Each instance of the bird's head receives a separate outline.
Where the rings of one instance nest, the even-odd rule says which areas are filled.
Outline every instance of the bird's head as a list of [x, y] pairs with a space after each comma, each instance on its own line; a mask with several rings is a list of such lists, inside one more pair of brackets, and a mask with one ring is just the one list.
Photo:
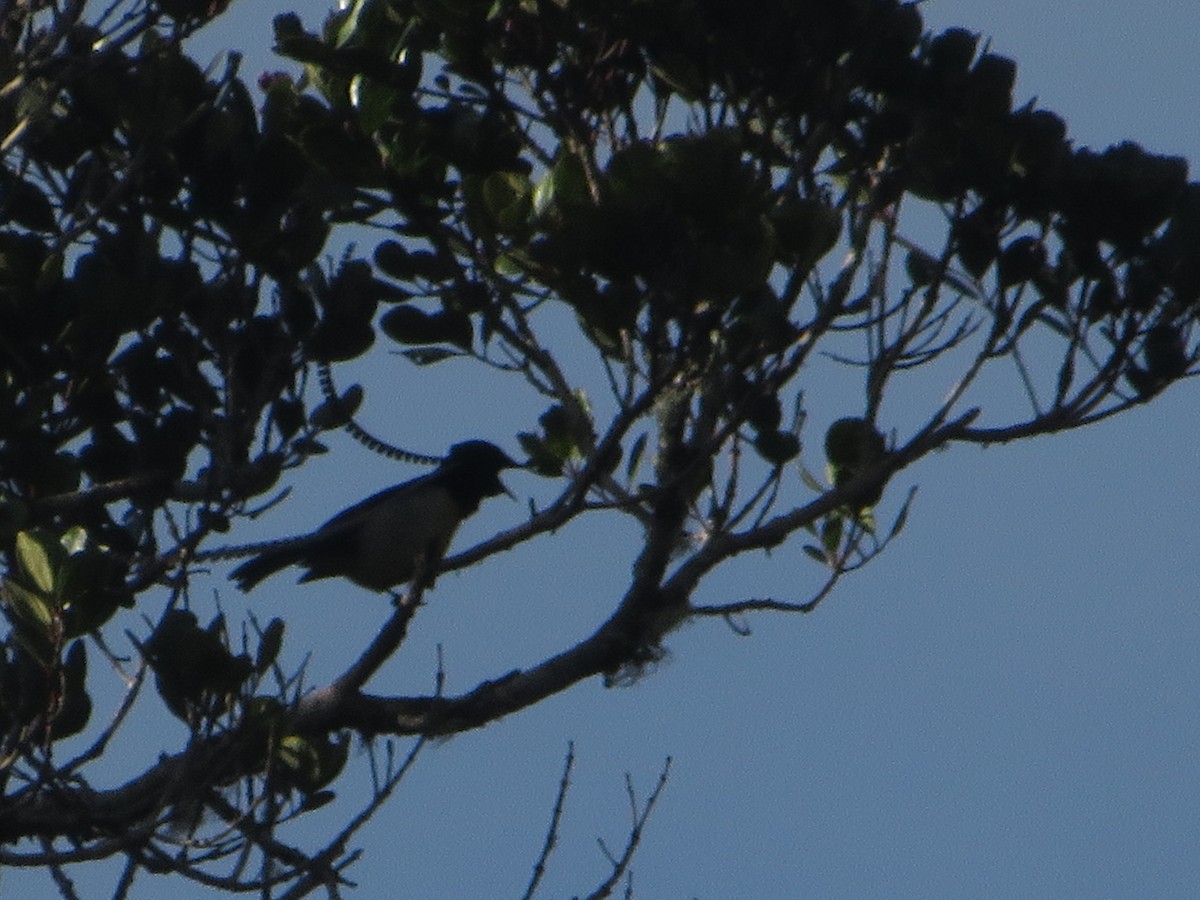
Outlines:
[[475, 506], [484, 498], [510, 492], [499, 478], [499, 472], [509, 468], [520, 468], [519, 464], [515, 462], [496, 445], [482, 440], [470, 440], [453, 445], [438, 470], [446, 482], [462, 492], [462, 498], [466, 504]]

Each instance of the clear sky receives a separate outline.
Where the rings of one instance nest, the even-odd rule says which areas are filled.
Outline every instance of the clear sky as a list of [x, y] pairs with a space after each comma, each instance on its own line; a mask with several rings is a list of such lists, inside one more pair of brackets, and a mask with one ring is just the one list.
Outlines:
[[[670, 660], [634, 687], [609, 690], [592, 681], [501, 723], [430, 747], [411, 778], [363, 835], [364, 858], [350, 873], [362, 886], [353, 897], [484, 898], [520, 896], [541, 845], [568, 740], [576, 744], [575, 783], [542, 897], [589, 892], [608, 871], [595, 839], [621, 847], [628, 824], [624, 772], [644, 797], [668, 754], [674, 758], [671, 780], [635, 861], [635, 895], [644, 898], [947, 897], [1192, 898], [1200, 881], [1200, 606], [1195, 575], [1200, 451], [1196, 382], [1187, 382], [1145, 407], [1085, 431], [992, 449], [955, 448], [899, 475], [888, 496], [921, 485], [906, 533], [881, 559], [848, 580], [812, 615], [755, 617], [747, 639], [712, 621], [691, 625], [669, 640]], [[1129, 3], [931, 0], [922, 7], [930, 27], [962, 25], [993, 36], [993, 49], [1019, 62], [1018, 103], [1032, 95], [1066, 118], [1076, 142], [1100, 148], [1123, 139], [1200, 160], [1200, 3], [1167, 0]], [[370, 685], [376, 692], [417, 693], [432, 687], [436, 646], [444, 645], [451, 693], [535, 662], [590, 632], [610, 612], [627, 572], [632, 535], [579, 527], [489, 564], [484, 571], [443, 578], [400, 657]], [[416, 435], [419, 449], [436, 452], [462, 437], [487, 437], [515, 450], [518, 404], [500, 389], [472, 406], [429, 407], [419, 373], [390, 358], [369, 370], [368, 405], [363, 418], [384, 434]], [[387, 616], [386, 601], [335, 583], [296, 588], [283, 576], [255, 595], [255, 613], [296, 618], [290, 649], [317, 645], [310, 668], [315, 682], [344, 664]], [[301, 473], [288, 511], [257, 525], [263, 536], [303, 529], [382, 485], [417, 473], [375, 459], [347, 440], [310, 475]], [[822, 574], [802, 554], [783, 550], [704, 585], [698, 602], [767, 594], [803, 599]], [[295, 7], [315, 26], [323, 3], [237, 2], [210, 41], [235, 40], [249, 53], [247, 78], [272, 65], [263, 54], [271, 13]], [[499, 497], [463, 531], [458, 546], [518, 520], [524, 507]], [[87, 896], [105, 896], [112, 884], [104, 867], [78, 874]], [[348, 796], [363, 788], [366, 758], [356, 752], [342, 781]], [[545, 491], [536, 478], [518, 472], [506, 479], [519, 496]], [[143, 881], [137, 898], [164, 897], [165, 881]], [[176, 881], [172, 900], [212, 895]], [[21, 896], [18, 879], [5, 876], [3, 897]], [[233, 613], [240, 601], [214, 577]], [[373, 389], [397, 407], [371, 406]]]

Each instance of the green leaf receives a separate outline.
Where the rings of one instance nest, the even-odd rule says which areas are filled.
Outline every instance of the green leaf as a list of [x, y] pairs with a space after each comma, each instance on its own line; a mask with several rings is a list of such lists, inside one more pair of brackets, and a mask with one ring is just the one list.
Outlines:
[[571, 418], [566, 408], [560, 404], [555, 404], [539, 416], [539, 423], [542, 427], [544, 436], [543, 444], [556, 457], [564, 460], [579, 452], [579, 443], [573, 431]]
[[482, 191], [485, 206], [492, 220], [501, 232], [510, 233], [517, 231], [526, 225], [533, 207], [532, 189], [528, 177], [519, 172], [493, 172], [483, 180]]
[[82, 552], [87, 548], [88, 542], [88, 534], [85, 528], [81, 526], [74, 526], [64, 533], [60, 541], [61, 545], [69, 555], [74, 555]]
[[801, 466], [801, 477], [804, 484], [813, 491], [819, 493], [824, 493], [828, 485], [821, 482], [809, 471], [807, 467]]
[[37, 590], [47, 595], [52, 595], [55, 591], [58, 571], [65, 553], [61, 545], [51, 537], [42, 532], [20, 531], [16, 538], [16, 548], [18, 564]]
[[522, 432], [517, 435], [518, 442], [529, 459], [528, 467], [539, 474], [550, 477], [555, 477], [562, 474], [565, 463], [565, 457], [559, 455], [538, 435], [528, 432]]
[[320, 737], [308, 737], [290, 734], [281, 738], [276, 751], [276, 763], [286, 770], [286, 780], [305, 793], [310, 793], [326, 786], [340, 774], [348, 758], [349, 748], [348, 742]]
[[48, 638], [55, 621], [55, 606], [50, 598], [26, 588], [14, 581], [10, 580], [3, 584], [3, 600], [23, 622], [38, 627], [42, 632], [42, 637]]
[[283, 737], [279, 742], [276, 753], [276, 759], [279, 765], [288, 771], [291, 780], [299, 784], [312, 784], [319, 778], [320, 762], [318, 753], [312, 742], [303, 736], [291, 734]]
[[591, 193], [588, 184], [586, 173], [579, 158], [572, 154], [564, 154], [559, 156], [550, 170], [534, 189], [532, 200], [532, 209], [535, 215], [541, 217], [553, 208], [562, 212], [591, 202]]
[[370, 0], [354, 0], [350, 3], [343, 2], [339, 5], [342, 10], [349, 9], [339, 27], [334, 38], [334, 45], [339, 48], [348, 45], [361, 35], [356, 34], [363, 25], [363, 20], [372, 18], [369, 14], [370, 7], [374, 5]]
[[495, 270], [497, 274], [506, 278], [518, 278], [537, 273], [541, 267], [528, 253], [518, 248], [512, 248], [508, 252], [502, 253], [495, 260]]
[[553, 171], [546, 174], [534, 187], [532, 198], [532, 211], [535, 216], [540, 217], [554, 204], [555, 190]]
[[827, 556], [832, 557], [840, 546], [843, 537], [845, 520], [839, 515], [829, 515], [823, 524], [821, 531], [822, 544], [825, 549]]
[[358, 124], [365, 134], [374, 134], [389, 119], [394, 105], [395, 93], [391, 88], [380, 85], [360, 73], [352, 78], [349, 85], [348, 94], [351, 106], [358, 112]]
[[825, 552], [814, 545], [806, 544], [802, 548], [805, 553], [820, 564], [824, 565], [828, 565], [829, 561]]

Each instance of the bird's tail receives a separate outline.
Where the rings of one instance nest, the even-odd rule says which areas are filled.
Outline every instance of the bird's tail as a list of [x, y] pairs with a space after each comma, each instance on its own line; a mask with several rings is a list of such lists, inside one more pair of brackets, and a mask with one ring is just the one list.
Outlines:
[[264, 579], [286, 567], [301, 562], [305, 553], [306, 545], [302, 542], [283, 542], [268, 545], [260, 550], [251, 558], [231, 572], [230, 578], [235, 581], [243, 592], [248, 592]]
[[275, 539], [252, 543], [227, 546], [199, 551], [192, 554], [190, 558], [197, 561], [214, 560], [226, 560], [243, 558], [259, 555], [265, 551], [277, 548], [283, 544], [290, 543], [292, 539]]

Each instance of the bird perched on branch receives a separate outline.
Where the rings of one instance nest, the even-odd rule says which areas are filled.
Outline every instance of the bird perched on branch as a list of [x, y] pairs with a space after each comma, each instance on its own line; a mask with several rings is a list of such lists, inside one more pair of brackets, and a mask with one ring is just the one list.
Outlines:
[[503, 469], [519, 466], [490, 442], [476, 440], [455, 444], [435, 471], [378, 493], [336, 515], [312, 533], [272, 543], [256, 551], [252, 558], [235, 569], [230, 576], [246, 592], [275, 572], [295, 564], [307, 569], [298, 581], [303, 582], [332, 577], [344, 577], [361, 586], [383, 592], [418, 578], [430, 580], [460, 523], [479, 508], [482, 499], [508, 492], [498, 476]]

